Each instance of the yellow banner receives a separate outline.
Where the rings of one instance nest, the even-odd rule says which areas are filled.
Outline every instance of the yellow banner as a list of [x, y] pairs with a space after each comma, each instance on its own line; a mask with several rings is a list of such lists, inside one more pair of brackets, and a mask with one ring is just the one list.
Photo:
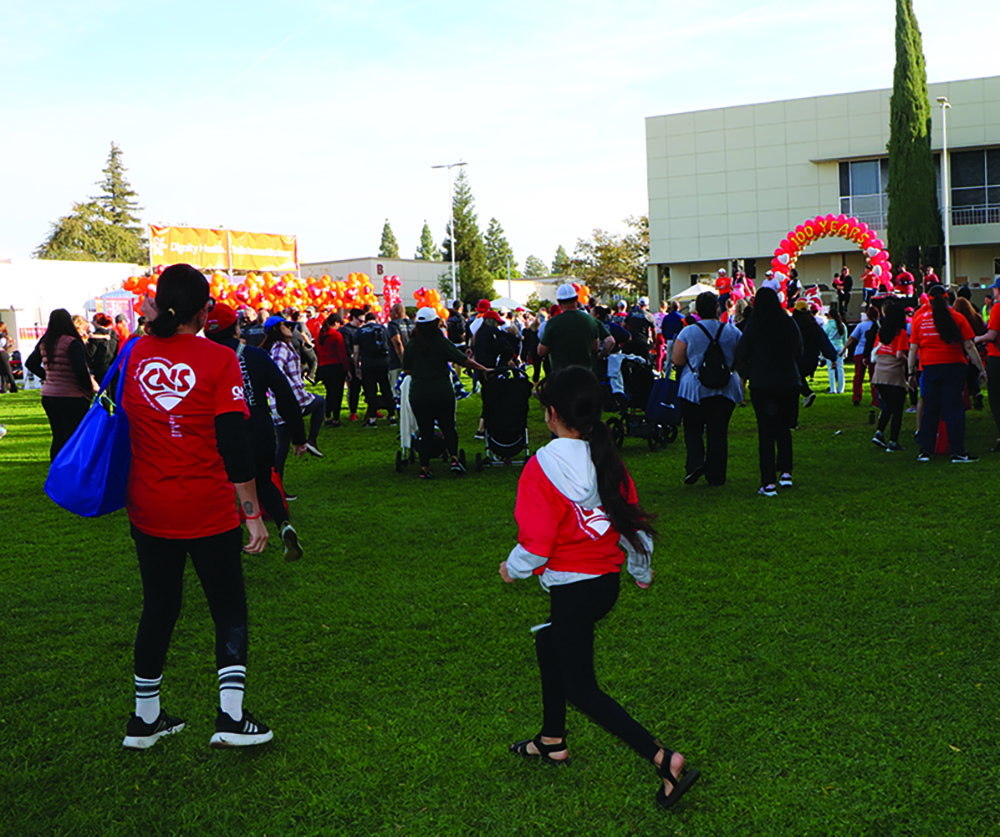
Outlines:
[[204, 270], [229, 270], [228, 234], [226, 230], [220, 230], [172, 226], [160, 227], [150, 225], [150, 256], [153, 265], [169, 265], [185, 263]]
[[298, 269], [297, 248], [296, 236], [230, 231], [230, 250], [232, 262], [232, 269], [244, 271], [294, 271]]
[[190, 264], [203, 270], [278, 271], [293, 271], [298, 269], [296, 236], [256, 233], [240, 231], [170, 226], [161, 227], [150, 225], [150, 255], [152, 265]]

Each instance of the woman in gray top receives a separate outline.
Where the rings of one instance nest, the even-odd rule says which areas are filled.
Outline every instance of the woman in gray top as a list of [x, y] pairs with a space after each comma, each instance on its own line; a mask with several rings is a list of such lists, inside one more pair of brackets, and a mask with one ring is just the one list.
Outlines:
[[[686, 469], [685, 484], [692, 485], [704, 474], [709, 485], [723, 485], [726, 480], [728, 445], [728, 427], [735, 406], [741, 399], [741, 389], [738, 375], [734, 372], [736, 349], [741, 337], [740, 331], [733, 326], [719, 322], [718, 296], [711, 292], [703, 292], [696, 297], [695, 308], [700, 322], [684, 327], [678, 334], [673, 343], [671, 362], [680, 371], [679, 394], [686, 450]], [[716, 370], [717, 380], [713, 380], [711, 375], [698, 375], [710, 346], [717, 341], [725, 365]], [[708, 354], [709, 362], [718, 358], [716, 351]]]

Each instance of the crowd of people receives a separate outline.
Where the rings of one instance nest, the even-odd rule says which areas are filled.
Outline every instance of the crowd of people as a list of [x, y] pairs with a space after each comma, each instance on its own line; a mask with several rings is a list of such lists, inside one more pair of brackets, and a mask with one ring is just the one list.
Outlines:
[[[551, 763], [568, 762], [564, 706], [571, 701], [653, 763], [663, 782], [656, 801], [668, 808], [698, 779], [681, 755], [663, 747], [596, 683], [593, 626], [613, 608], [625, 564], [641, 588], [652, 583], [652, 516], [644, 511], [602, 417], [607, 359], [617, 352], [675, 379], [685, 441], [684, 483], [722, 486], [727, 479], [729, 425], [736, 408], [752, 404], [756, 421], [761, 495], [771, 497], [793, 484], [793, 437], [801, 409], [815, 402], [810, 380], [825, 359], [831, 394], [845, 394], [845, 359], [854, 363], [853, 404], [862, 405], [866, 373], [878, 419], [872, 442], [890, 453], [904, 450], [900, 435], [907, 402], [917, 414], [918, 462], [947, 447], [953, 463], [975, 462], [965, 447], [965, 409], [982, 405], [981, 385], [1000, 372], [1000, 276], [981, 314], [968, 298], [924, 277], [927, 289], [918, 299], [874, 289], [856, 326], [844, 320], [854, 283], [845, 267], [834, 282], [839, 298], [826, 310], [794, 285], [719, 273], [715, 292], [700, 293], [687, 313], [674, 301], [652, 313], [647, 298], [611, 307], [582, 305], [575, 285], [559, 285], [553, 306], [536, 311], [497, 311], [484, 299], [471, 311], [456, 301], [443, 320], [433, 308], [420, 308], [412, 321], [403, 305], [394, 305], [385, 324], [371, 310], [239, 311], [210, 299], [204, 275], [185, 264], [163, 272], [155, 298], [144, 300], [144, 321], [134, 335], [101, 313], [88, 323], [58, 308], [25, 366], [42, 380], [42, 404], [52, 429], [50, 456], [54, 459], [83, 417], [119, 350], [135, 339], [124, 373], [133, 461], [127, 506], [145, 598], [135, 643], [135, 711], [128, 722], [123, 746], [143, 750], [185, 723], [161, 710], [159, 694], [171, 633], [179, 612], [183, 565], [190, 554], [215, 620], [220, 701], [213, 747], [249, 746], [271, 739], [271, 730], [242, 706], [247, 662], [247, 613], [239, 551], [261, 552], [269, 541], [263, 515], [275, 522], [287, 561], [304, 554], [288, 508], [296, 496], [284, 480], [287, 455], [321, 457], [320, 429], [340, 427], [346, 394], [348, 419], [369, 428], [396, 424], [398, 408], [411, 409], [421, 442], [440, 432], [452, 473], [463, 474], [455, 419], [457, 401], [467, 395], [461, 372], [474, 393], [498, 368], [521, 366], [535, 383], [553, 441], [539, 449], [522, 472], [516, 506], [518, 544], [499, 569], [504, 582], [536, 575], [551, 594], [551, 618], [535, 632], [544, 701], [541, 733], [510, 746], [514, 754]], [[17, 391], [5, 357], [10, 338], [0, 331], [0, 384]], [[998, 434], [992, 452], [1000, 452], [1000, 386], [987, 391]], [[420, 479], [431, 479], [429, 445], [420, 444]], [[242, 544], [241, 518], [251, 534]], [[904, 278], [899, 291], [915, 290]]]

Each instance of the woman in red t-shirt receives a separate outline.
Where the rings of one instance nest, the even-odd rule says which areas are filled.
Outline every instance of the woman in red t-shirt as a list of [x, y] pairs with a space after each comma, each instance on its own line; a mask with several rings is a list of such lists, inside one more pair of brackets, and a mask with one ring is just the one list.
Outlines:
[[593, 661], [595, 624], [612, 610], [619, 593], [620, 569], [628, 553], [628, 568], [640, 587], [647, 588], [653, 577], [650, 562], [653, 529], [638, 503], [633, 481], [617, 454], [609, 430], [601, 419], [602, 393], [596, 377], [584, 367], [568, 366], [545, 378], [538, 393], [550, 429], [556, 438], [529, 460], [520, 479], [515, 514], [519, 529], [518, 544], [499, 568], [504, 582], [537, 575], [550, 594], [550, 620], [535, 630], [536, 651], [542, 680], [543, 724], [537, 737], [514, 743], [509, 751], [524, 757], [556, 764], [568, 761], [565, 728], [567, 700], [592, 717], [654, 764], [663, 781], [656, 798], [658, 805], [669, 809], [697, 779], [700, 772], [691, 769], [682, 776], [684, 756], [661, 746], [652, 735], [597, 685]]
[[325, 425], [333, 427], [341, 426], [340, 418], [345, 384], [350, 378], [350, 365], [343, 336], [338, 332], [344, 318], [338, 312], [328, 316], [320, 326], [316, 340], [316, 351], [318, 362], [317, 379], [325, 386]]
[[[126, 504], [143, 584], [143, 606], [134, 647], [136, 710], [128, 722], [123, 746], [133, 749], [148, 749], [162, 736], [182, 730], [184, 721], [160, 709], [160, 683], [173, 628], [180, 611], [185, 562], [189, 554], [207, 598], [215, 627], [220, 703], [211, 745], [217, 748], [258, 744], [272, 739], [272, 732], [242, 707], [247, 655], [247, 611], [240, 552], [260, 553], [268, 543], [254, 484], [254, 462], [246, 430], [242, 375], [234, 352], [199, 336], [212, 304], [206, 277], [189, 265], [173, 265], [160, 275], [149, 336], [138, 338], [129, 357], [122, 405], [128, 417], [132, 456]], [[244, 548], [233, 485], [247, 520], [251, 540]]]
[[1000, 275], [990, 287], [993, 297], [993, 304], [990, 309], [986, 332], [974, 340], [975, 343], [986, 346], [985, 368], [989, 379], [994, 380], [994, 385], [989, 387], [987, 393], [991, 411], [996, 425], [997, 435], [995, 443], [989, 452], [1000, 453]]
[[[872, 357], [874, 368], [871, 379], [880, 397], [882, 407], [873, 443], [890, 452], [897, 452], [905, 449], [898, 443], [906, 397], [906, 372], [909, 341], [905, 326], [905, 310], [901, 303], [893, 301], [885, 304]], [[884, 432], [889, 425], [889, 442], [885, 441]]]
[[915, 316], [911, 327], [909, 359], [912, 382], [917, 382], [916, 363], [919, 355], [920, 369], [919, 381], [923, 407], [917, 439], [920, 449], [917, 461], [928, 461], [935, 447], [939, 423], [944, 418], [953, 463], [972, 462], [978, 459], [965, 450], [965, 414], [962, 396], [965, 382], [967, 357], [976, 367], [985, 383], [986, 374], [973, 341], [974, 333], [967, 320], [948, 306], [945, 289], [940, 285], [933, 285], [928, 292], [930, 301], [929, 309]]

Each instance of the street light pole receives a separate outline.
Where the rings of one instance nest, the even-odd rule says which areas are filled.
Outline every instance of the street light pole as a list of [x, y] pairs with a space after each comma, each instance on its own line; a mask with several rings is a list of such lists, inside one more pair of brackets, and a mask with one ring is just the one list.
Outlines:
[[453, 302], [458, 299], [458, 291], [457, 278], [455, 264], [455, 248], [456, 242], [454, 216], [454, 207], [451, 170], [455, 167], [468, 165], [464, 162], [458, 162], [450, 164], [433, 165], [431, 169], [440, 169], [444, 168], [448, 170], [449, 180], [449, 213], [451, 220], [451, 241], [450, 252], [451, 256], [452, 298]]
[[937, 103], [941, 105], [942, 117], [942, 162], [941, 160], [944, 226], [945, 276], [945, 286], [950, 288], [951, 282], [950, 228], [951, 224], [950, 199], [949, 164], [947, 137], [947, 110], [951, 108], [949, 100], [943, 96], [936, 99]]

